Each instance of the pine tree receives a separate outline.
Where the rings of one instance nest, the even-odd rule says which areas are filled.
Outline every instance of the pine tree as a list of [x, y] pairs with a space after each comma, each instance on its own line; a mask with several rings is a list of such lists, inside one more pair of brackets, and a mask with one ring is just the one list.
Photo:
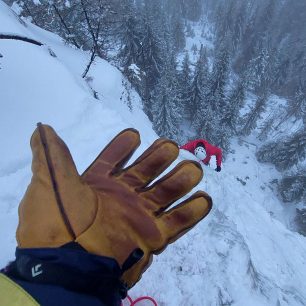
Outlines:
[[284, 86], [287, 82], [290, 74], [292, 64], [290, 58], [290, 54], [287, 53], [287, 45], [289, 41], [288, 37], [284, 39], [282, 43], [278, 48], [275, 55], [274, 64], [274, 70], [273, 77], [272, 81], [273, 81], [271, 85], [274, 90], [279, 90], [279, 88]]
[[202, 44], [200, 51], [198, 60], [196, 64], [192, 83], [191, 84], [191, 94], [190, 103], [187, 110], [189, 118], [192, 124], [196, 131], [199, 128], [200, 120], [196, 118], [199, 112], [200, 106], [204, 100], [204, 95], [207, 84], [208, 72], [208, 63], [206, 55], [206, 52]]
[[259, 149], [256, 155], [258, 160], [261, 162], [268, 162], [273, 163], [278, 170], [283, 170], [291, 168], [294, 165], [306, 158], [306, 133], [305, 129], [303, 129], [290, 136], [287, 138], [280, 140], [276, 142], [271, 142], [265, 145]]
[[303, 235], [306, 236], [306, 209], [304, 208], [302, 209], [297, 209], [296, 212], [296, 216], [295, 221], [298, 227], [298, 232]]
[[263, 141], [267, 139], [268, 138], [268, 134], [271, 132], [275, 122], [275, 117], [274, 115], [264, 121], [264, 123], [260, 126], [259, 131], [260, 129], [259, 135], [256, 137], [261, 141]]
[[294, 120], [300, 119], [304, 120], [303, 121], [305, 125], [306, 119], [306, 92], [300, 87], [293, 98], [292, 99], [288, 99], [288, 106], [286, 110], [281, 113], [283, 114], [278, 114], [276, 113], [274, 117], [278, 118], [278, 123], [274, 128], [276, 129], [284, 122], [290, 119], [290, 118]]
[[[221, 132], [220, 120], [221, 120], [220, 114], [217, 110], [218, 106], [215, 100], [215, 97], [212, 92], [212, 87], [217, 84], [217, 86], [222, 85], [218, 81], [215, 83], [211, 82], [213, 77], [209, 75], [208, 66], [205, 49], [201, 47], [199, 60], [197, 63], [195, 71], [195, 75], [193, 83], [192, 101], [194, 106], [195, 111], [193, 116], [192, 125], [198, 136], [199, 137], [204, 137], [214, 144], [219, 145], [224, 144], [225, 146], [225, 141], [222, 137]], [[214, 93], [217, 96], [219, 92], [218, 87]], [[196, 74], [200, 71], [199, 75]], [[217, 68], [213, 73], [214, 72], [216, 73]], [[222, 69], [218, 70], [222, 72]]]
[[128, 15], [122, 22], [122, 32], [121, 37], [122, 46], [118, 56], [121, 60], [122, 66], [126, 70], [132, 63], [137, 64], [139, 56], [141, 45], [141, 39], [140, 34], [138, 30], [136, 17], [132, 15]]
[[260, 6], [258, 12], [257, 11], [256, 26], [257, 34], [256, 38], [258, 39], [258, 38], [266, 36], [274, 20], [277, 9], [278, 0], [267, 0], [269, 1], [265, 1], [265, 5]]
[[244, 106], [245, 100], [245, 86], [244, 81], [239, 81], [236, 86], [231, 93], [228, 98], [227, 103], [222, 120], [224, 125], [227, 126], [230, 131], [231, 136], [237, 133], [237, 127], [239, 120], [239, 115], [240, 109]]
[[152, 104], [153, 122], [153, 126], [155, 130], [159, 136], [163, 136], [171, 139], [175, 141], [180, 141], [179, 125], [181, 118], [181, 113], [180, 106], [177, 102], [179, 99], [179, 94], [177, 90], [178, 86], [176, 71], [176, 66], [175, 59], [174, 55], [167, 57], [164, 70], [158, 84], [155, 89], [152, 95]]
[[[249, 1], [245, 1], [246, 5], [244, 10], [246, 14], [242, 33], [240, 46], [242, 50], [239, 50], [237, 59], [235, 67], [238, 68], [239, 72], [244, 73], [246, 68], [252, 59], [256, 59], [259, 55], [258, 51], [265, 48], [269, 50], [274, 49], [270, 47], [271, 37], [271, 28], [274, 22], [275, 18], [276, 8], [274, 4], [278, 1], [272, 0], [270, 1], [261, 2]], [[260, 50], [258, 48], [258, 42], [262, 42], [263, 41], [265, 42], [261, 44]], [[273, 57], [270, 53], [270, 58], [272, 61]]]
[[243, 107], [245, 100], [245, 86], [243, 81], [239, 81], [236, 86], [232, 91], [228, 98], [226, 100], [226, 104], [224, 110], [221, 115], [222, 115], [219, 120], [219, 123], [217, 127], [218, 133], [217, 138], [215, 142], [217, 144], [222, 148], [225, 153], [229, 151], [229, 143], [230, 139], [233, 135], [237, 134], [237, 128], [239, 120], [239, 110]]
[[227, 39], [229, 41], [228, 45], [229, 49], [229, 53], [234, 53], [237, 49], [238, 46], [241, 41], [243, 32], [244, 32], [246, 20], [246, 5], [245, 1], [228, 0], [225, 2], [220, 3], [217, 9], [216, 8], [215, 20], [216, 46], [220, 45], [223, 41]]
[[244, 1], [239, 3], [237, 8], [236, 9], [236, 13], [233, 19], [234, 24], [232, 28], [232, 30], [230, 34], [230, 38], [232, 42], [232, 48], [234, 52], [232, 53], [236, 54], [237, 51], [241, 48], [242, 36], [244, 32], [246, 27], [247, 17], [247, 8], [248, 4]]
[[178, 81], [179, 81], [178, 85], [179, 96], [182, 106], [182, 116], [186, 119], [188, 119], [188, 107], [190, 106], [191, 102], [192, 91], [191, 86], [191, 72], [190, 65], [189, 56], [188, 52], [186, 52], [182, 65], [182, 69], [179, 74]]
[[213, 111], [216, 112], [216, 115], [222, 117], [222, 114], [225, 108], [226, 102], [225, 87], [227, 83], [229, 72], [229, 56], [228, 49], [224, 43], [223, 43], [217, 55], [214, 63], [213, 70], [210, 77], [207, 98], [208, 99]]
[[278, 191], [281, 196], [281, 197], [284, 202], [298, 202], [306, 198], [306, 178], [305, 174], [301, 173], [297, 173], [292, 175], [283, 177], [278, 185]]
[[172, 19], [171, 25], [173, 41], [174, 45], [174, 50], [177, 52], [183, 50], [186, 44], [186, 42], [184, 30], [184, 25], [182, 20], [176, 13], [175, 15]]
[[246, 23], [245, 28], [242, 34], [241, 39], [241, 49], [239, 52], [239, 56], [235, 59], [235, 63], [234, 65], [235, 69], [241, 73], [241, 74], [245, 74], [248, 67], [248, 64], [254, 56], [255, 52], [254, 52], [257, 40], [255, 38], [254, 40], [255, 33], [254, 33], [256, 28], [255, 26], [255, 22], [256, 14], [254, 13], [249, 13], [248, 19]]
[[202, 11], [202, 1], [200, 0], [183, 0], [184, 11], [185, 15], [186, 18], [192, 21], [199, 21]]
[[243, 124], [242, 128], [240, 132], [243, 135], [249, 135], [253, 129], [255, 129], [257, 125], [257, 120], [261, 118], [262, 113], [265, 109], [267, 101], [269, 96], [267, 92], [264, 93], [258, 97], [254, 106], [250, 111], [250, 112], [245, 115], [242, 120]]
[[198, 137], [207, 139], [210, 142], [217, 145], [219, 144], [219, 132], [218, 134], [219, 129], [217, 125], [218, 123], [210, 105], [204, 100], [201, 104], [198, 110], [197, 116], [196, 118], [197, 128], [196, 130]]
[[144, 74], [144, 82], [142, 95], [144, 104], [144, 111], [148, 116], [151, 121], [153, 119], [151, 111], [152, 107], [151, 102], [151, 94], [156, 85], [159, 81], [161, 74], [163, 60], [162, 62], [161, 44], [159, 40], [152, 30], [149, 23], [147, 21], [145, 24], [145, 35], [142, 39], [139, 60], [140, 67]]
[[204, 90], [205, 94], [201, 107], [199, 107], [200, 111], [196, 117], [194, 126], [201, 134], [205, 133], [205, 137], [210, 139], [213, 143], [221, 146], [225, 150], [227, 150], [229, 146], [229, 130], [226, 126], [224, 116], [226, 116], [227, 104], [225, 89], [228, 77], [229, 65], [229, 55], [227, 49], [223, 43], [218, 52], [214, 64], [212, 73], [211, 73]]
[[144, 17], [146, 21], [150, 26], [150, 27], [157, 37], [161, 37], [161, 33], [163, 25], [164, 9], [164, 4], [162, 0], [153, 0], [155, 1], [149, 0], [144, 0]]
[[160, 17], [161, 21], [161, 26], [158, 31], [158, 36], [160, 40], [161, 53], [163, 54], [163, 58], [168, 58], [170, 54], [176, 53], [174, 38], [172, 31], [172, 27], [170, 18], [164, 14]]
[[[306, 198], [306, 180], [305, 171], [299, 171], [291, 175], [287, 175], [281, 179], [278, 185], [278, 192], [284, 202], [289, 203], [298, 203], [303, 201], [305, 208]], [[296, 215], [295, 220], [297, 227], [299, 233], [306, 236], [306, 208], [296, 209]]]
[[288, 107], [288, 115], [293, 116], [294, 116], [297, 118], [301, 118], [304, 120], [304, 124], [306, 124], [306, 90], [301, 88], [303, 87], [301, 86], [300, 86], [296, 93], [293, 100], [289, 100], [290, 103]]
[[248, 82], [249, 88], [255, 91], [255, 93], [259, 93], [260, 91], [265, 90], [270, 87], [271, 82], [272, 84], [271, 78], [272, 60], [268, 51], [267, 47], [263, 46], [259, 43], [256, 50], [255, 57], [251, 59], [251, 60], [248, 66], [248, 70], [246, 76]]
[[138, 28], [136, 17], [130, 14], [122, 21], [122, 29], [121, 40], [122, 46], [118, 56], [120, 60], [124, 73], [132, 84], [140, 91], [141, 83], [140, 62], [141, 38]]

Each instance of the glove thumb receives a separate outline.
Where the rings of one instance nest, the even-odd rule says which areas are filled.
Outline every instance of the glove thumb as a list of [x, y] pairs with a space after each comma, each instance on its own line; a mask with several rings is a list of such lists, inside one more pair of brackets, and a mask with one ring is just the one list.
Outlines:
[[32, 163], [32, 177], [31, 182], [19, 206], [19, 222], [16, 235], [18, 246], [23, 248], [42, 247], [57, 247], [71, 241], [90, 224], [96, 208], [87, 204], [96, 202], [93, 199], [94, 195], [90, 192], [89, 188], [82, 183], [68, 148], [51, 127], [39, 123], [37, 128], [34, 132], [31, 139], [31, 147], [33, 156]]

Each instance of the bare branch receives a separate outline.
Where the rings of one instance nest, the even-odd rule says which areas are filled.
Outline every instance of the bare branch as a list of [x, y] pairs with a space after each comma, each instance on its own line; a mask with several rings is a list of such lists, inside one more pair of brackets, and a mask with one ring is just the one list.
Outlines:
[[6, 35], [8, 34], [0, 34], [0, 39], [6, 39], [19, 40], [30, 43], [40, 46], [44, 45], [40, 42], [31, 38], [26, 37], [12, 34]]
[[91, 57], [89, 62], [85, 70], [82, 75], [82, 78], [85, 78], [91, 66], [94, 61], [96, 56], [96, 51], [94, 47], [92, 50], [92, 52]]
[[95, 51], [98, 55], [100, 57], [104, 59], [105, 59], [105, 57], [101, 52], [98, 43], [97, 36], [98, 38], [98, 34], [99, 33], [95, 34], [91, 24], [90, 21], [85, 5], [83, 0], [81, 0], [81, 4], [83, 12], [85, 16], [85, 17], [89, 32], [92, 37], [93, 42], [95, 50]]
[[80, 48], [80, 46], [77, 42], [72, 36], [72, 34], [69, 28], [62, 17], [59, 10], [58, 9], [54, 3], [52, 6], [53, 7], [61, 22], [66, 30], [68, 34], [68, 35], [72, 37], [72, 39], [71, 39], [73, 44], [78, 48]]

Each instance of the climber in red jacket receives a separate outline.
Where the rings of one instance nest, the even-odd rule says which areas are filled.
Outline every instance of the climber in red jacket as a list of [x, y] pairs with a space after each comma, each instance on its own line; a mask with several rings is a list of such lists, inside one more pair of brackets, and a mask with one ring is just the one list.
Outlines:
[[222, 154], [222, 150], [218, 147], [211, 145], [210, 143], [203, 139], [197, 139], [192, 141], [191, 141], [182, 146], [180, 146], [180, 149], [183, 149], [188, 151], [194, 154], [201, 159], [204, 164], [208, 165], [210, 161], [212, 155], [216, 156], [216, 161], [217, 167], [214, 171], [220, 172], [221, 170]]

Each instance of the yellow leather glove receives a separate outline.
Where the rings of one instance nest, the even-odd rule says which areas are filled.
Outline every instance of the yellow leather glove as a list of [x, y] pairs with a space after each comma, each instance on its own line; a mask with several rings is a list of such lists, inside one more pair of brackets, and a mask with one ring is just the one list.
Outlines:
[[150, 186], [147, 185], [164, 171], [178, 156], [179, 149], [175, 143], [166, 139], [158, 139], [129, 167], [123, 168], [140, 143], [139, 133], [133, 129], [124, 130], [115, 137], [98, 156], [85, 172], [80, 176], [77, 171], [69, 150], [65, 144], [50, 126], [39, 124], [31, 139], [31, 146], [33, 154], [32, 167], [33, 176], [30, 184], [19, 206], [19, 223], [17, 231], [18, 248], [31, 248], [58, 247], [72, 241], [77, 242], [91, 254], [115, 258], [121, 266], [134, 249], [140, 248], [144, 253], [143, 258], [124, 273], [123, 280], [129, 287], [134, 285], [151, 262], [153, 254], [159, 254], [167, 245], [180, 237], [208, 214], [212, 206], [211, 199], [205, 192], [199, 191], [182, 203], [166, 211], [168, 207], [191, 190], [202, 179], [202, 167], [195, 162], [185, 160], [175, 167], [172, 171]]

